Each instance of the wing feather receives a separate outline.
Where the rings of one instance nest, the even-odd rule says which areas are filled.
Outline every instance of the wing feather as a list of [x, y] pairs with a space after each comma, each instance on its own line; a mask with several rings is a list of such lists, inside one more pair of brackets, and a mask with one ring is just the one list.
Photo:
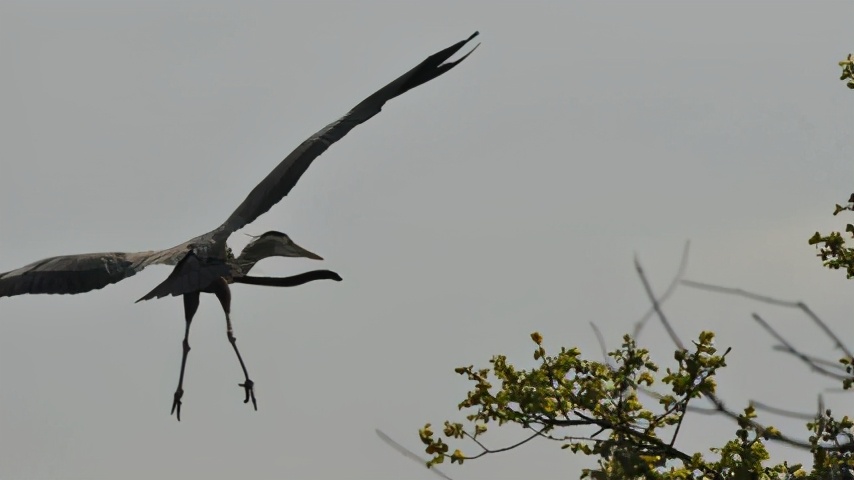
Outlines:
[[134, 275], [145, 267], [140, 261], [147, 252], [138, 253], [106, 252], [52, 257], [35, 262], [21, 268], [5, 273], [0, 273], [0, 297], [27, 294], [75, 294], [102, 288]]
[[77, 294], [99, 289], [130, 277], [141, 271], [147, 266], [155, 264], [175, 265], [187, 254], [189, 247], [197, 238], [172, 248], [158, 251], [134, 252], [110, 252], [79, 254], [52, 257], [35, 262], [15, 270], [0, 274], [0, 297], [28, 294]]
[[225, 237], [248, 224], [267, 211], [287, 195], [315, 158], [357, 126], [379, 113], [385, 103], [411, 89], [427, 82], [443, 74], [464, 60], [474, 49], [456, 61], [445, 62], [479, 33], [475, 32], [470, 37], [432, 55], [415, 67], [365, 99], [340, 118], [317, 132], [307, 139], [275, 167], [273, 171], [258, 184], [216, 232], [218, 238]]

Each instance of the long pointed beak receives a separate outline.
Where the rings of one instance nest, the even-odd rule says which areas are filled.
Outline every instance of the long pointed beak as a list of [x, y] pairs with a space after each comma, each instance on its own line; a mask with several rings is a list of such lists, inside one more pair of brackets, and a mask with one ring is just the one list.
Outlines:
[[323, 260], [322, 257], [292, 242], [290, 246], [297, 255], [296, 256], [308, 258], [316, 260]]

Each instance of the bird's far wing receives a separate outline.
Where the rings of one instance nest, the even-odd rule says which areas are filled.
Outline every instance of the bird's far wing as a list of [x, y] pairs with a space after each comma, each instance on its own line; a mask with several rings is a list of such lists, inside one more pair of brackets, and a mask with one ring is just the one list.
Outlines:
[[161, 298], [169, 295], [176, 296], [205, 289], [213, 282], [221, 277], [226, 277], [232, 275], [232, 268], [224, 261], [213, 259], [202, 261], [193, 253], [189, 252], [181, 259], [168, 277], [151, 291], [136, 302], [138, 302], [155, 298]]
[[425, 83], [443, 74], [464, 60], [474, 49], [456, 61], [445, 62], [479, 33], [475, 32], [470, 37], [432, 55], [415, 67], [362, 101], [342, 117], [315, 133], [292, 152], [265, 178], [258, 184], [216, 232], [219, 241], [253, 221], [286, 196], [309, 166], [312, 161], [356, 126], [366, 121], [378, 113], [386, 102], [415, 87]]
[[109, 252], [72, 255], [53, 257], [38, 261], [18, 269], [0, 274], [0, 297], [27, 294], [76, 294], [102, 288], [134, 275], [150, 263], [146, 262], [148, 258], [161, 252], [147, 252], [133, 253]]

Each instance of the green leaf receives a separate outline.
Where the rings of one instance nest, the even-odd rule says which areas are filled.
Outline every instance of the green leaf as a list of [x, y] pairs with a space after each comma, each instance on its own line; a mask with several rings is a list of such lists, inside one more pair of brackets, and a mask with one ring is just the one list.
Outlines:
[[819, 232], [815, 232], [815, 233], [809, 240], [809, 245], [815, 245], [821, 242], [822, 241], [822, 237]]

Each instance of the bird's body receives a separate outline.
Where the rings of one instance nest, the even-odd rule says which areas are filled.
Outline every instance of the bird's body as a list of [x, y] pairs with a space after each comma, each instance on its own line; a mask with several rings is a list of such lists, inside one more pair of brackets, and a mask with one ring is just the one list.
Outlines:
[[148, 266], [160, 264], [173, 265], [174, 269], [166, 279], [138, 301], [180, 295], [184, 298], [186, 328], [180, 380], [173, 404], [173, 414], [177, 409], [179, 421], [184, 369], [189, 348], [188, 338], [190, 323], [198, 307], [200, 293], [214, 293], [221, 302], [226, 315], [228, 337], [239, 359], [245, 375], [246, 403], [251, 399], [255, 405], [254, 391], [233, 336], [230, 315], [230, 283], [288, 287], [322, 279], [341, 280], [340, 276], [328, 270], [318, 270], [290, 277], [278, 278], [249, 277], [248, 272], [260, 260], [273, 256], [322, 258], [296, 245], [287, 235], [277, 232], [268, 232], [256, 238], [235, 258], [225, 242], [233, 233], [252, 222], [287, 195], [315, 158], [357, 126], [377, 114], [386, 102], [417, 86], [436, 78], [463, 61], [474, 49], [454, 62], [447, 60], [477, 35], [472, 36], [432, 55], [415, 67], [365, 99], [340, 118], [309, 137], [275, 167], [249, 194], [246, 198], [222, 224], [213, 230], [168, 249], [142, 252], [110, 252], [57, 256], [34, 262], [21, 268], [0, 274], [0, 297], [28, 294], [78, 294], [101, 288], [132, 276]]

